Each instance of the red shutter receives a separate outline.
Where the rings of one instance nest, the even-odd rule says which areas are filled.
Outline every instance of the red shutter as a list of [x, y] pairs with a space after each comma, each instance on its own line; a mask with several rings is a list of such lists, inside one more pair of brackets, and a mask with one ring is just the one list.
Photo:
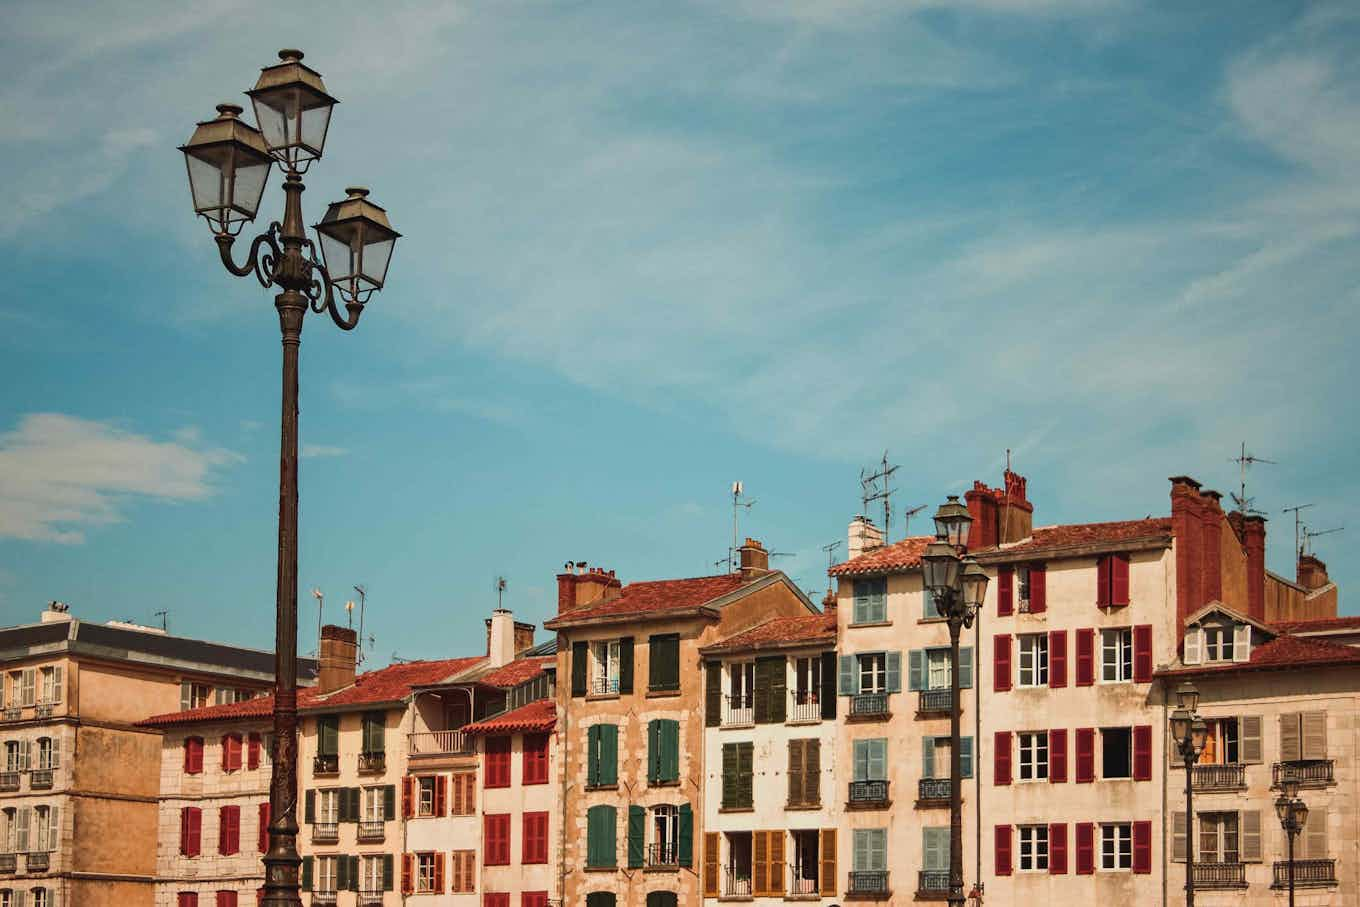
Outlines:
[[998, 567], [998, 589], [997, 610], [998, 616], [1008, 616], [1013, 614], [1014, 608], [1014, 568], [1008, 564]]
[[995, 732], [994, 737], [994, 785], [1010, 785], [1012, 780], [1012, 744], [1010, 732]]
[[445, 893], [444, 863], [444, 852], [437, 852], [433, 854], [433, 886], [435, 894], [441, 894]]
[[260, 733], [250, 733], [249, 738], [248, 761], [248, 769], [254, 770], [259, 768], [261, 760], [262, 739]]
[[548, 783], [548, 753], [549, 739], [547, 734], [542, 735], [528, 735], [524, 737], [523, 784], [535, 784]]
[[1134, 653], [1133, 664], [1134, 683], [1150, 683], [1153, 678], [1152, 625], [1138, 625], [1133, 628], [1133, 645]]
[[1067, 686], [1067, 630], [1054, 630], [1049, 633], [1049, 688], [1062, 688]]
[[402, 856], [401, 869], [401, 889], [404, 895], [413, 893], [414, 869], [414, 855], [410, 853], [404, 853]]
[[1011, 636], [1007, 634], [1000, 634], [994, 637], [994, 658], [993, 673], [994, 691], [1001, 692], [1010, 691], [1012, 682], [1011, 661]]
[[1090, 875], [1094, 873], [1094, 823], [1077, 823], [1075, 835], [1076, 847], [1076, 874]]
[[187, 892], [180, 892], [177, 896], [177, 907], [198, 907], [198, 897], [197, 893]]
[[527, 864], [547, 863], [547, 813], [541, 812], [533, 813], [524, 813], [522, 818], [523, 828], [522, 858], [521, 862]]
[[1152, 843], [1151, 821], [1135, 821], [1132, 825], [1133, 860], [1132, 865], [1133, 872], [1137, 874], [1150, 874], [1152, 861], [1151, 854]]
[[1133, 727], [1133, 775], [1135, 781], [1148, 781], [1152, 779], [1152, 727], [1148, 725], [1142, 725]]
[[411, 818], [414, 814], [414, 791], [415, 779], [409, 776], [403, 778], [402, 791], [402, 812], [404, 818]]
[[1096, 602], [1098, 606], [1108, 606], [1111, 602], [1111, 562], [1112, 558], [1109, 554], [1098, 558], [1097, 569], [1097, 579]]
[[1129, 570], [1130, 560], [1128, 554], [1119, 554], [1111, 557], [1111, 604], [1115, 606], [1124, 606], [1130, 604], [1129, 581]]
[[485, 744], [486, 766], [484, 781], [484, 788], [500, 788], [509, 787], [511, 782], [511, 760], [510, 739], [506, 737], [492, 737], [487, 739]]
[[1035, 564], [1030, 566], [1030, 613], [1042, 613], [1046, 611], [1046, 564]]
[[1063, 823], [1054, 823], [1049, 825], [1049, 874], [1066, 874], [1068, 870], [1067, 847], [1067, 825]]
[[270, 819], [270, 803], [267, 801], [259, 804], [258, 825], [258, 848], [260, 853], [265, 853], [268, 849], [268, 830]]
[[1049, 783], [1065, 783], [1068, 779], [1068, 764], [1067, 729], [1051, 729], [1048, 737], [1049, 749]]
[[189, 835], [190, 823], [189, 816], [190, 808], [186, 807], [181, 807], [181, 814], [180, 845], [179, 852], [183, 855], [189, 855], [189, 851], [190, 839]]
[[1076, 756], [1075, 782], [1080, 783], [1088, 783], [1094, 781], [1094, 743], [1095, 731], [1091, 728], [1077, 728], [1075, 742]]
[[995, 874], [999, 876], [1008, 876], [1012, 874], [1012, 825], [996, 825], [995, 830]]
[[237, 907], [238, 903], [237, 898], [237, 893], [234, 891], [220, 890], [216, 892], [216, 907]]
[[181, 851], [187, 856], [193, 857], [201, 854], [201, 809], [194, 807], [186, 807], [185, 812], [184, 843]]
[[433, 807], [433, 815], [443, 817], [447, 812], [447, 777], [442, 775], [436, 776], [435, 787], [435, 795]]
[[194, 774], [201, 773], [203, 769], [203, 739], [198, 737], [190, 737], [185, 739], [185, 774]]
[[1094, 682], [1094, 629], [1088, 628], [1084, 628], [1076, 630], [1076, 674], [1075, 685], [1080, 686], [1091, 686]]

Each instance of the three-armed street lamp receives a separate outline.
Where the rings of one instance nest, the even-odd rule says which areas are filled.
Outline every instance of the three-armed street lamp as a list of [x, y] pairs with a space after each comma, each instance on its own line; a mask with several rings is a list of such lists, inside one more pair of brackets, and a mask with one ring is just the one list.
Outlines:
[[1287, 836], [1288, 850], [1288, 906], [1294, 907], [1295, 885], [1295, 840], [1308, 821], [1309, 809], [1307, 804], [1298, 797], [1299, 785], [1297, 778], [1287, 777], [1282, 782], [1282, 793], [1274, 803], [1278, 818]]
[[[367, 199], [367, 189], [351, 188], [344, 200], [332, 204], [316, 227], [322, 259], [304, 229], [300, 198], [304, 188], [300, 177], [322, 153], [334, 100], [326, 91], [320, 74], [303, 64], [300, 50], [282, 50], [279, 63], [263, 68], [255, 88], [249, 92], [260, 130], [241, 120], [242, 106], [218, 104], [216, 118], [199, 123], [188, 143], [179, 149], [185, 154], [194, 209], [213, 229], [223, 265], [236, 276], [255, 275], [262, 285], [282, 290], [274, 299], [281, 326], [283, 350], [281, 444], [276, 605], [274, 744], [270, 796], [269, 848], [265, 856], [264, 906], [297, 907], [299, 899], [296, 802], [297, 798], [297, 563], [298, 351], [305, 312], [327, 312], [342, 330], [354, 329], [370, 296], [383, 286], [397, 234], [390, 226], [385, 211]], [[254, 219], [272, 165], [276, 161], [285, 172], [284, 218], [253, 239], [244, 265], [234, 263], [230, 249], [242, 228]], [[341, 316], [335, 297], [338, 293], [347, 315]]]
[[927, 546], [922, 555], [924, 587], [933, 595], [937, 612], [947, 620], [950, 633], [951, 649], [950, 847], [949, 892], [947, 900], [950, 907], [964, 907], [965, 898], [963, 890], [961, 796], [961, 713], [959, 671], [961, 630], [972, 625], [982, 605], [989, 579], [985, 570], [971, 557], [964, 557], [972, 516], [956, 496], [950, 496], [935, 514], [936, 540]]
[[1197, 713], [1199, 691], [1190, 681], [1184, 681], [1176, 687], [1177, 708], [1171, 715], [1169, 720], [1172, 737], [1181, 756], [1185, 770], [1186, 824], [1186, 907], [1194, 907], [1194, 848], [1193, 767], [1204, 749], [1207, 736], [1207, 725]]

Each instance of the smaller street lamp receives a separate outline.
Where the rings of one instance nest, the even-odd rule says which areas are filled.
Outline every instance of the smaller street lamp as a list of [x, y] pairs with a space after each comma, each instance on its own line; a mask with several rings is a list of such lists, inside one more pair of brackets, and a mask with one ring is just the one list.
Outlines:
[[1169, 719], [1171, 734], [1183, 761], [1185, 772], [1186, 819], [1186, 907], [1193, 907], [1194, 903], [1193, 767], [1204, 749], [1207, 737], [1207, 725], [1196, 711], [1200, 696], [1196, 687], [1190, 681], [1183, 681], [1176, 689], [1177, 709], [1173, 711]]
[[1277, 815], [1286, 834], [1288, 846], [1287, 857], [1288, 905], [1293, 907], [1295, 890], [1295, 840], [1307, 823], [1309, 808], [1305, 802], [1298, 797], [1299, 785], [1297, 778], [1287, 777], [1283, 781], [1281, 794], [1274, 803]]

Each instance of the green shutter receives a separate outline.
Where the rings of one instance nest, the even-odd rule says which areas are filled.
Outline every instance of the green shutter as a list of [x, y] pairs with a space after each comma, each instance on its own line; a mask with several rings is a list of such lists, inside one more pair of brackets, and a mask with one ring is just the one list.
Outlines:
[[694, 838], [693, 817], [693, 811], [690, 803], [682, 803], [678, 809], [678, 862], [681, 867], [691, 867], [693, 862], [693, 842]]
[[303, 858], [301, 868], [301, 888], [306, 891], [310, 891], [312, 887], [313, 873], [313, 857], [309, 856]]
[[659, 735], [658, 740], [660, 752], [660, 759], [658, 780], [662, 782], [675, 782], [679, 780], [679, 770], [678, 766], [679, 758], [679, 721], [666, 719], [659, 722]]
[[624, 694], [633, 693], [634, 653], [634, 641], [632, 637], [622, 637], [619, 642], [620, 661], [619, 670], [619, 693]]
[[599, 778], [598, 783], [605, 786], [618, 784], [618, 726], [610, 724], [599, 725], [601, 752]]
[[894, 693], [901, 691], [901, 652], [890, 651], [885, 654], [886, 670], [886, 680], [887, 692]]
[[395, 805], [396, 799], [395, 794], [396, 790], [395, 785], [386, 785], [383, 791], [383, 802], [384, 820], [391, 821], [395, 819]]
[[338, 822], [343, 823], [351, 821], [349, 792], [349, 788], [342, 788], [337, 791], [337, 808], [338, 812], [337, 817]]
[[388, 892], [393, 891], [394, 885], [394, 857], [391, 853], [382, 855], [382, 882], [383, 890]]
[[707, 661], [705, 665], [705, 726], [710, 727], [719, 726], [721, 722], [722, 672], [720, 663], [715, 661]]
[[348, 872], [349, 866], [347, 856], [341, 855], [336, 858], [336, 887], [337, 891], [341, 891], [348, 890], [349, 879]]
[[933, 779], [936, 777], [935, 772], [935, 746], [933, 737], [926, 736], [921, 738], [922, 748], [922, 779]]
[[597, 805], [588, 810], [588, 840], [587, 844], [588, 858], [588, 865], [595, 867], [607, 867], [616, 865], [617, 859], [616, 833], [617, 811], [615, 807], [607, 805]]
[[868, 769], [869, 753], [868, 740], [854, 740], [853, 745], [853, 780], [858, 782], [869, 780]]
[[741, 806], [748, 808], [753, 805], [753, 742], [738, 743], [738, 801]]
[[[753, 694], [753, 719], [756, 724], [773, 723], [775, 706], [774, 702], [776, 675], [780, 675], [780, 690], [787, 686], [784, 682], [785, 660], [782, 656], [757, 658], [754, 671], [755, 683]], [[782, 723], [782, 715], [778, 720]]]
[[821, 699], [821, 719], [826, 720], [834, 720], [836, 716], [836, 676], [837, 668], [835, 651], [821, 653], [821, 688], [819, 692]]
[[304, 821], [309, 824], [315, 823], [315, 791], [311, 790], [306, 790], [304, 797]]
[[679, 634], [659, 634], [649, 637], [649, 688], [655, 690], [679, 690]]
[[647, 752], [647, 778], [650, 784], [660, 780], [661, 768], [660, 719], [654, 719], [648, 723], [647, 730], [648, 741]]
[[338, 756], [338, 728], [339, 720], [338, 716], [323, 716], [317, 720], [318, 736], [318, 755], [327, 756]]
[[973, 736], [960, 737], [960, 750], [961, 777], [967, 779], [973, 777]]
[[867, 778], [862, 780], [870, 780], [879, 781], [887, 779], [886, 766], [886, 739], [873, 739], [865, 741], [867, 754]]
[[588, 727], [588, 762], [586, 783], [588, 787], [598, 786], [600, 782], [601, 752], [601, 728], [604, 726], [599, 724]]
[[588, 644], [584, 641], [572, 642], [571, 653], [571, 696], [576, 697], [581, 697], [587, 694]]
[[358, 787], [350, 789], [351, 805], [351, 821], [356, 823], [360, 821], [362, 817], [362, 789]]
[[787, 712], [787, 659], [783, 656], [775, 656], [768, 659], [769, 665], [768, 671], [770, 684], [769, 690], [767, 718], [769, 723], [782, 723], [786, 720]]
[[968, 689], [972, 688], [973, 682], [973, 649], [970, 647], [961, 647], [960, 652], [959, 679], [959, 684], [961, 689]]
[[866, 871], [868, 862], [868, 837], [871, 830], [863, 829], [857, 829], [853, 830], [852, 847], [853, 871]]
[[926, 827], [922, 829], [923, 835], [923, 858], [924, 868], [928, 871], [946, 871], [949, 866], [949, 839], [950, 829], [946, 827]]
[[841, 655], [839, 662], [839, 694], [843, 696], [854, 696], [858, 691], [855, 681], [856, 669], [856, 657], [852, 655]]
[[738, 766], [737, 743], [723, 743], [722, 748], [722, 807], [727, 808], [737, 807], [738, 795], [738, 787], [737, 780]]
[[869, 620], [873, 622], [886, 622], [886, 577], [870, 581], [870, 591], [868, 611]]
[[926, 689], [926, 659], [924, 650], [911, 650], [908, 654], [909, 669], [908, 690], [913, 691], [918, 691]]
[[627, 840], [627, 856], [629, 868], [641, 868], [644, 864], [645, 810], [642, 806], [630, 805], [628, 809]]
[[923, 611], [922, 612], [922, 618], [927, 620], [938, 619], [940, 615], [935, 605], [934, 596], [932, 592], [928, 589], [923, 589], [922, 596]]
[[383, 754], [385, 750], [385, 714], [381, 712], [365, 714], [364, 752], [371, 755]]
[[870, 593], [870, 586], [868, 581], [858, 580], [853, 583], [853, 605], [852, 620], [854, 624], [869, 623]]

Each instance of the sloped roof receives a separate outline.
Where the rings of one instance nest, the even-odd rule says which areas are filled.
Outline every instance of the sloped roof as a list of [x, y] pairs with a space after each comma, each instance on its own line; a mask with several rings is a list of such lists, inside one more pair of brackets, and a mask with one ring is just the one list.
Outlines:
[[544, 732], [552, 730], [555, 725], [556, 717], [555, 703], [551, 700], [545, 699], [532, 702], [513, 710], [465, 726], [461, 729], [464, 734], [477, 735], [501, 735], [506, 734]]
[[1337, 617], [1275, 622], [1268, 626], [1280, 633], [1300, 634], [1322, 633], [1351, 630], [1360, 631], [1360, 615]]
[[834, 643], [836, 638], [837, 621], [835, 612], [773, 618], [763, 623], [703, 648], [702, 653], [709, 654], [813, 644], [825, 642]]
[[629, 615], [646, 616], [695, 609], [737, 590], [748, 582], [740, 573], [682, 579], [634, 582], [623, 586], [615, 597], [572, 610], [544, 623], [545, 628], [569, 625], [598, 618]]
[[917, 536], [877, 548], [830, 568], [828, 572], [831, 576], [867, 575], [904, 570], [919, 567], [921, 555], [925, 549], [935, 538], [928, 536]]
[[1352, 665], [1360, 666], [1360, 648], [1332, 643], [1312, 638], [1287, 635], [1283, 635], [1252, 648], [1249, 661], [1195, 665], [1163, 669], [1156, 672], [1156, 676], [1165, 677], [1226, 674], [1245, 671], [1302, 669]]
[[539, 656], [541, 657], [520, 658], [496, 669], [476, 679], [476, 683], [499, 688], [510, 688], [543, 674], [546, 668], [556, 664], [556, 656]]

